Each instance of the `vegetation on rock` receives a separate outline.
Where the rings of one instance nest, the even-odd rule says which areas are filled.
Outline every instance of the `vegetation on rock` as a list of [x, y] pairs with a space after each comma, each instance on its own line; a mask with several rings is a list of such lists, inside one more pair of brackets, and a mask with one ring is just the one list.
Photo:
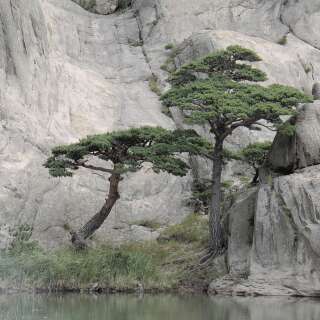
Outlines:
[[267, 156], [271, 148], [272, 143], [270, 142], [259, 142], [251, 144], [250, 144], [239, 152], [238, 154], [239, 158], [240, 159], [246, 162], [254, 168], [255, 172], [254, 179], [253, 177], [252, 184], [253, 184], [257, 183], [259, 178], [259, 169], [264, 163], [267, 159]]
[[209, 219], [210, 241], [210, 255], [218, 255], [225, 251], [226, 247], [225, 237], [221, 222], [221, 179], [224, 153], [223, 148], [225, 139], [240, 127], [250, 128], [261, 125], [260, 120], [265, 120], [278, 125], [282, 123], [281, 116], [294, 114], [297, 103], [310, 101], [312, 99], [293, 87], [276, 84], [268, 86], [263, 86], [253, 83], [266, 80], [267, 76], [264, 72], [253, 67], [245, 62], [256, 62], [262, 60], [254, 51], [237, 46], [231, 46], [226, 49], [217, 51], [209, 55], [185, 65], [171, 74], [169, 80], [173, 87], [160, 98], [166, 107], [177, 107], [181, 109], [187, 122], [191, 124], [206, 124], [215, 138], [214, 147], [210, 158], [213, 162], [212, 173], [212, 192]]

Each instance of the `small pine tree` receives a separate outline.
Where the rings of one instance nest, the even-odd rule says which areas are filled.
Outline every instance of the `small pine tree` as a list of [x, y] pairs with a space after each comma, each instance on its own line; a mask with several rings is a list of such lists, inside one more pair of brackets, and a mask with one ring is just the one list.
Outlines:
[[251, 166], [254, 168], [255, 172], [254, 179], [253, 177], [252, 184], [256, 184], [258, 182], [259, 176], [259, 168], [264, 164], [267, 159], [268, 154], [271, 148], [272, 144], [271, 142], [259, 142], [251, 144], [244, 148], [237, 154], [238, 158], [246, 162]]
[[221, 178], [223, 162], [223, 146], [225, 139], [233, 133], [238, 127], [250, 127], [259, 125], [259, 121], [263, 119], [276, 124], [281, 123], [280, 115], [293, 115], [298, 103], [313, 100], [295, 88], [276, 84], [264, 87], [254, 83], [268, 79], [264, 72], [245, 63], [250, 62], [261, 61], [260, 57], [253, 51], [237, 46], [231, 46], [226, 49], [218, 51], [198, 60], [185, 65], [173, 73], [169, 79], [172, 85], [171, 89], [160, 98], [166, 107], [177, 107], [181, 109], [188, 123], [199, 124], [207, 124], [211, 133], [215, 136], [215, 142], [211, 158], [213, 162], [212, 175], [212, 194], [209, 217], [210, 235], [210, 250], [212, 255], [218, 255], [225, 251], [226, 245], [224, 234], [221, 223]]
[[[171, 131], [157, 127], [143, 127], [140, 128], [89, 136], [81, 140], [77, 143], [55, 147], [52, 151], [52, 156], [48, 159], [44, 165], [49, 169], [49, 173], [54, 177], [70, 177], [80, 168], [108, 173], [110, 175], [109, 180], [109, 190], [104, 204], [100, 211], [96, 214], [81, 228], [77, 232], [71, 231], [72, 236], [71, 240], [75, 247], [80, 249], [85, 247], [85, 240], [91, 236], [104, 222], [110, 213], [116, 201], [120, 198], [119, 191], [119, 184], [127, 172], [135, 172], [139, 170], [145, 162], [151, 163], [153, 171], [157, 173], [161, 171], [167, 172], [176, 176], [185, 176], [189, 169], [188, 165], [181, 156], [181, 153], [199, 154], [206, 154], [210, 148], [210, 144], [200, 137], [192, 130], [181, 130]], [[112, 163], [111, 168], [95, 166], [89, 162], [93, 158], [97, 158]]]

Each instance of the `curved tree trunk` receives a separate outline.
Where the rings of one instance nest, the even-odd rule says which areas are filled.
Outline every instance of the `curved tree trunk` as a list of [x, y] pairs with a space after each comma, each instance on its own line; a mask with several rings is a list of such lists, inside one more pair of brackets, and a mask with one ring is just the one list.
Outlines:
[[100, 211], [93, 216], [87, 223], [76, 232], [71, 232], [71, 241], [76, 249], [84, 249], [86, 246], [85, 240], [94, 234], [95, 230], [99, 229], [109, 215], [113, 207], [116, 202], [120, 197], [118, 190], [119, 183], [121, 180], [120, 174], [112, 173], [109, 179], [110, 183], [109, 190], [106, 200], [103, 206]]
[[210, 250], [211, 256], [217, 256], [221, 254], [225, 251], [225, 238], [223, 228], [221, 222], [221, 184], [223, 161], [223, 141], [217, 139], [215, 143], [213, 155], [212, 183], [212, 195], [209, 216], [209, 228], [210, 236], [209, 240]]

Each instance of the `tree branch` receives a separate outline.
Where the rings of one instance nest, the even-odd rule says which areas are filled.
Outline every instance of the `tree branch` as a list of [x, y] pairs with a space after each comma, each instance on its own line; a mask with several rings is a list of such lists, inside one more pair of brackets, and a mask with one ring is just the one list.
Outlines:
[[255, 125], [264, 127], [269, 130], [275, 132], [278, 130], [276, 129], [263, 124], [256, 122], [258, 123], [254, 123]]
[[105, 168], [103, 167], [96, 166], [90, 165], [84, 164], [86, 163], [83, 163], [79, 164], [79, 165], [87, 169], [98, 171], [99, 171], [112, 174], [114, 171], [115, 170]]
[[242, 126], [246, 127], [250, 126], [257, 123], [255, 122], [259, 119], [252, 119], [248, 118], [250, 119], [240, 121], [240, 122], [232, 124], [230, 127], [231, 132], [232, 132], [237, 128]]

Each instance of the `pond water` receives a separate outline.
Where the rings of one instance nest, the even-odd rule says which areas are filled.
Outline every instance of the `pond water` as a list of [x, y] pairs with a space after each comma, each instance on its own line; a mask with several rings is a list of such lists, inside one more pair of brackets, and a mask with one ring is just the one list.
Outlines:
[[7, 320], [99, 320], [186, 320], [262, 320], [320, 320], [320, 301], [308, 299], [274, 298], [243, 298], [221, 297], [191, 296], [186, 297], [161, 295], [157, 296], [147, 295], [143, 297], [131, 296], [120, 296], [66, 295], [62, 296], [50, 295], [1, 295], [0, 300], [0, 320]]

